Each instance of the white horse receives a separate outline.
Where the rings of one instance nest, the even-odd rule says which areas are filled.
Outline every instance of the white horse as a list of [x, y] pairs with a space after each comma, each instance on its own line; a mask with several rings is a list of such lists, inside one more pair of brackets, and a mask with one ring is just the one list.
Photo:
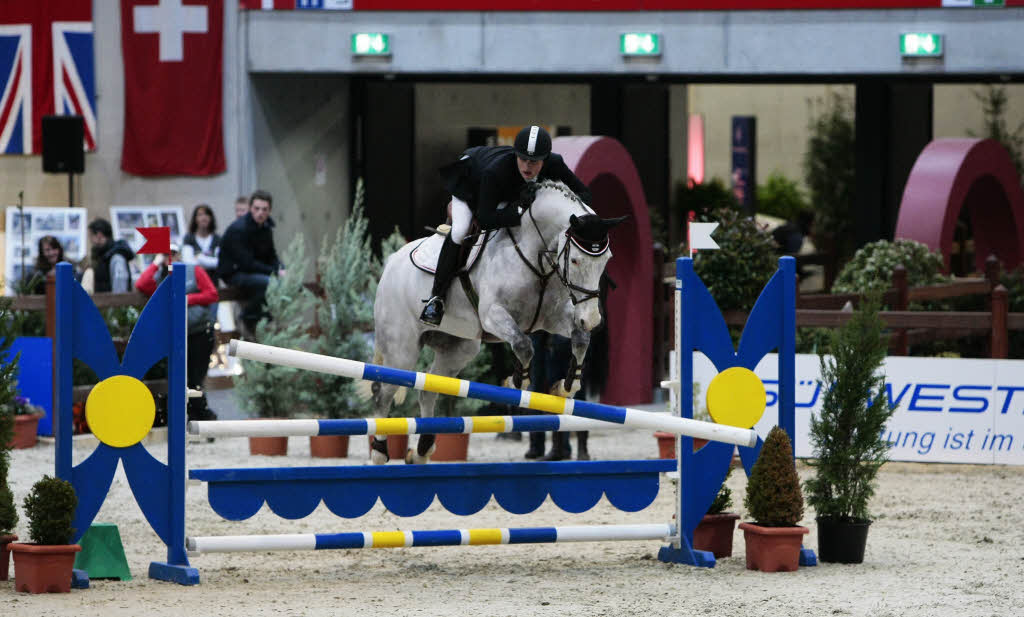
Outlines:
[[[481, 237], [482, 250], [477, 264], [470, 266], [469, 277], [479, 299], [475, 306], [457, 279], [450, 288], [443, 321], [437, 329], [425, 325], [417, 319], [432, 285], [432, 274], [423, 270], [426, 263], [432, 268], [444, 237], [437, 235], [409, 243], [388, 258], [375, 297], [375, 363], [413, 371], [423, 344], [436, 352], [429, 373], [455, 377], [477, 354], [482, 342], [507, 341], [517, 360], [517, 373], [505, 383], [526, 389], [533, 350], [528, 332], [543, 330], [570, 338], [573, 354], [566, 380], [555, 385], [551, 393], [571, 397], [579, 388], [580, 372], [592, 330], [600, 324], [599, 283], [611, 255], [607, 231], [625, 218], [602, 220], [561, 182], [537, 182], [532, 203], [522, 215], [520, 226], [491, 232], [486, 242]], [[386, 417], [399, 386], [374, 383], [372, 389], [376, 417]], [[406, 456], [406, 462], [426, 463], [433, 452], [434, 436], [423, 434]], [[420, 416], [433, 417], [437, 393], [419, 392]], [[383, 437], [375, 439], [370, 460], [380, 465], [389, 459]]]

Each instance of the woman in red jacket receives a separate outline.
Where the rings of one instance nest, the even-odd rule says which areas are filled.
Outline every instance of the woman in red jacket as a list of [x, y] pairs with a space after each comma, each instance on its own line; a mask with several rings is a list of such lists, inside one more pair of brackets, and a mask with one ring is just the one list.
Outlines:
[[[188, 316], [186, 379], [189, 388], [202, 390], [207, 374], [211, 357], [215, 344], [214, 324], [216, 317], [211, 310], [218, 300], [218, 292], [209, 276], [201, 266], [178, 263], [186, 268], [186, 293]], [[168, 275], [168, 264], [180, 260], [179, 247], [172, 243], [169, 258], [166, 262], [160, 254], [143, 272], [135, 283], [136, 289], [149, 297], [155, 292], [160, 282]], [[202, 398], [189, 398], [187, 407], [189, 420], [216, 420], [216, 414], [210, 409], [204, 392]]]

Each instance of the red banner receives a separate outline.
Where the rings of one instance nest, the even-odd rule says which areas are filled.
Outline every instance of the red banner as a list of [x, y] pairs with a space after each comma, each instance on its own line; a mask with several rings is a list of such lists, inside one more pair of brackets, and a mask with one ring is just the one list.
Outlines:
[[223, 143], [222, 88], [223, 0], [121, 0], [122, 30], [122, 46], [125, 74], [125, 124], [121, 168], [128, 173], [147, 176], [170, 175], [210, 175], [224, 172], [226, 168]]

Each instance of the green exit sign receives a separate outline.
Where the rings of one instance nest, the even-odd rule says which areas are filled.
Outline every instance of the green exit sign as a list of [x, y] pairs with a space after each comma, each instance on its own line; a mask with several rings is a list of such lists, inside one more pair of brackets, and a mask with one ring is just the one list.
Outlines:
[[660, 35], [653, 33], [625, 33], [620, 36], [620, 50], [622, 55], [631, 56], [656, 56], [661, 54]]
[[943, 38], [942, 34], [934, 33], [905, 33], [900, 35], [900, 51], [903, 56], [916, 57], [937, 57], [943, 55]]
[[381, 33], [357, 33], [352, 35], [352, 53], [356, 55], [390, 55], [391, 52], [389, 35]]

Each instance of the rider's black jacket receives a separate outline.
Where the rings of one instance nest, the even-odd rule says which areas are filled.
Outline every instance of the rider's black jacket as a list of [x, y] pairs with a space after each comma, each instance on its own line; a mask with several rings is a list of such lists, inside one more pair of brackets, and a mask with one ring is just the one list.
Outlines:
[[[474, 209], [477, 220], [483, 230], [519, 226], [519, 215], [516, 208], [510, 205], [520, 198], [521, 191], [527, 183], [519, 172], [513, 148], [508, 146], [479, 146], [466, 150], [458, 161], [441, 168], [440, 172], [445, 189], [454, 196], [464, 201]], [[560, 155], [552, 153], [546, 158], [537, 180], [554, 180], [561, 181], [587, 204], [591, 204], [591, 193], [567, 166]], [[498, 205], [506, 201], [510, 206], [498, 210]]]

